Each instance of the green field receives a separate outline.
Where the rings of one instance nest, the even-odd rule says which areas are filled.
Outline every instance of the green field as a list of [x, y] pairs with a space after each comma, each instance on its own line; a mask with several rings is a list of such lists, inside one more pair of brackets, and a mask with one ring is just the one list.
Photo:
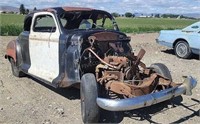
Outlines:
[[0, 34], [1, 36], [4, 35], [2, 36], [7, 35], [14, 36], [19, 35], [19, 34], [23, 29], [23, 25], [24, 15], [8, 14], [0, 14]]
[[174, 29], [180, 29], [185, 27], [195, 22], [197, 22], [197, 20], [192, 20], [180, 19], [176, 19], [152, 18], [116, 18], [116, 20], [122, 32], [131, 33], [136, 33], [157, 32], [164, 29], [169, 29], [167, 30]]
[[[180, 29], [185, 27], [193, 23], [198, 21], [199, 20], [194, 20], [176, 19], [171, 19], [153, 18], [124, 18], [118, 17], [120, 18], [116, 18], [116, 20], [121, 31], [125, 33], [140, 33], [153, 32], [157, 32], [164, 29]], [[19, 35], [19, 34], [23, 29], [23, 23], [24, 17], [23, 15], [7, 14], [0, 14], [0, 35]]]
[[18, 25], [22, 26], [23, 24], [24, 19], [24, 15], [10, 14], [2, 14], [0, 15], [1, 19], [1, 24], [4, 25], [10, 25], [15, 24], [13, 25]]

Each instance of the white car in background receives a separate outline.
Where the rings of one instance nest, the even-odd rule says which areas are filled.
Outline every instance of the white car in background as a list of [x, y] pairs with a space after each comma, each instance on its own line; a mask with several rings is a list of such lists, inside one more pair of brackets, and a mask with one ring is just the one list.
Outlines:
[[186, 59], [191, 57], [192, 53], [196, 54], [200, 54], [200, 21], [199, 21], [181, 30], [161, 30], [159, 36], [156, 40], [158, 44], [169, 47], [174, 49], [175, 53], [178, 57]]

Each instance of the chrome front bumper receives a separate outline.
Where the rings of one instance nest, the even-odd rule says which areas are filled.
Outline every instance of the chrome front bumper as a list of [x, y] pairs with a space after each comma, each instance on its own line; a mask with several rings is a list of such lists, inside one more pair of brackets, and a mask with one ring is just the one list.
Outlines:
[[164, 90], [155, 93], [149, 94], [143, 96], [139, 96], [134, 98], [130, 98], [118, 100], [107, 99], [103, 98], [97, 98], [97, 102], [98, 106], [106, 110], [113, 111], [123, 111], [136, 109], [149, 106], [168, 100], [172, 98], [183, 94], [188, 95], [192, 95], [192, 94], [191, 90], [197, 85], [197, 81], [192, 77], [187, 77], [183, 83], [182, 85]]

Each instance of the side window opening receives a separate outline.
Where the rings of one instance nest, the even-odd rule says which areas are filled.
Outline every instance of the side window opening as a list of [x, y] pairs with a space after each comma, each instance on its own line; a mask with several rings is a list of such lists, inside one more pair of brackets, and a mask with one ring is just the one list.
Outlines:
[[60, 21], [61, 19], [61, 24], [64, 25], [68, 24], [67, 23], [67, 20], [61, 18]]
[[40, 15], [36, 17], [34, 24], [33, 31], [36, 32], [55, 32], [56, 31], [56, 27], [53, 17], [49, 15]]
[[196, 25], [194, 26], [193, 26], [190, 28], [197, 29], [200, 27]]
[[93, 20], [91, 19], [83, 19], [80, 24], [79, 27], [79, 29], [88, 29], [92, 28]]

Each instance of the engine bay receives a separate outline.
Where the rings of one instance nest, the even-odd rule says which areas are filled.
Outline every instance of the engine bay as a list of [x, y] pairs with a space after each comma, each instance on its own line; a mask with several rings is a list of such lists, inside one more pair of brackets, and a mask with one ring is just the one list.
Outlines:
[[82, 52], [80, 64], [81, 68], [81, 74], [88, 73], [93, 73], [95, 76], [98, 83], [102, 88], [106, 95], [114, 99], [117, 98], [130, 98], [160, 91], [177, 85], [168, 77], [166, 77], [158, 72], [152, 67], [147, 67], [141, 60], [145, 54], [146, 51], [143, 49], [140, 50], [137, 56], [133, 53], [129, 43], [128, 37], [120, 39], [116, 36], [112, 34], [113, 35], [108, 35], [104, 37], [98, 37], [99, 35], [89, 36], [87, 42], [83, 43], [82, 48]]

